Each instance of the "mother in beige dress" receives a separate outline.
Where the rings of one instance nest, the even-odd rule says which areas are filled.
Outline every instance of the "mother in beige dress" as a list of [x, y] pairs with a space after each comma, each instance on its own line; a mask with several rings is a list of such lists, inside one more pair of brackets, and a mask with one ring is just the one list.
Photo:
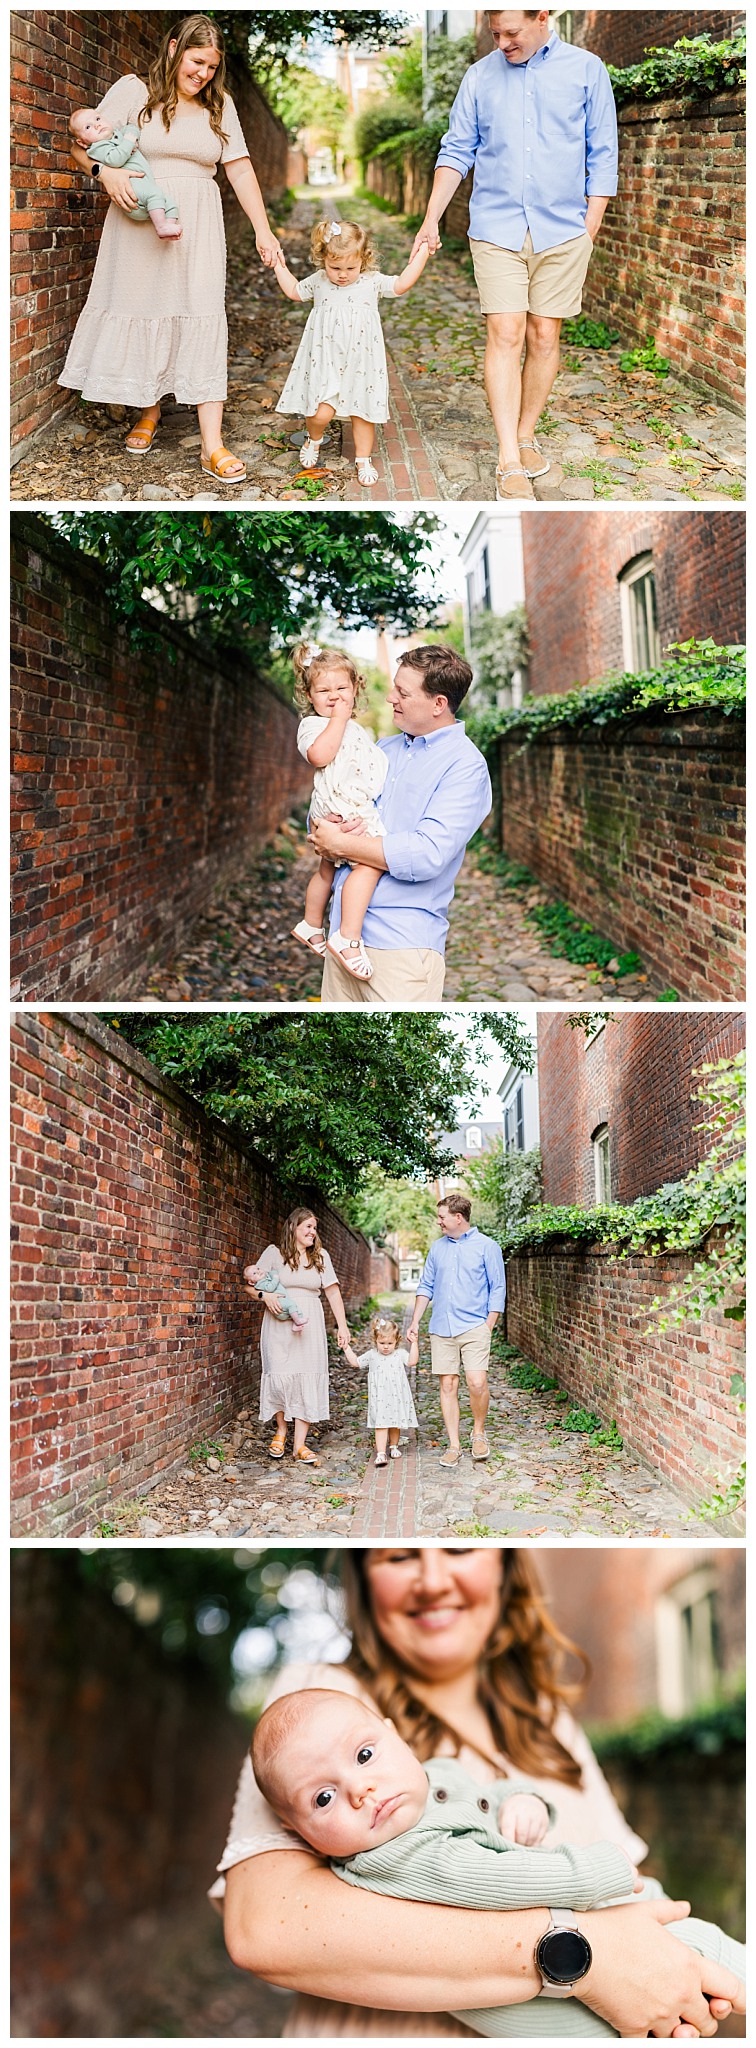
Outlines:
[[[525, 1775], [558, 1809], [552, 1839], [587, 1845], [603, 1839], [623, 1847], [635, 1863], [646, 1855], [646, 1845], [628, 1828], [568, 1703], [576, 1690], [563, 1679], [563, 1654], [571, 1648], [549, 1617], [532, 1552], [459, 1545], [454, 1548], [345, 1549], [340, 1556], [352, 1650], [345, 1665], [287, 1666], [276, 1679], [268, 1698], [309, 1685], [342, 1689], [377, 1704], [421, 1759], [456, 1754], [482, 1786], [513, 1771]], [[480, 1911], [398, 1900], [347, 1886], [275, 1816], [258, 1792], [247, 1756], [242, 1769], [228, 1839], [211, 1896], [223, 1901], [227, 1947], [237, 1966], [299, 1994], [282, 2031], [300, 2037], [474, 2036], [451, 2012], [476, 2005], [520, 2005], [542, 1989], [533, 1954], [550, 1918], [544, 1909]], [[579, 1916], [594, 1957], [579, 1998], [625, 2037], [713, 2035], [734, 1998], [742, 2011], [742, 1988], [729, 1970], [702, 1958], [666, 1931], [687, 1909], [656, 1898]]]
[[145, 84], [132, 74], [115, 82], [97, 110], [114, 127], [136, 122], [140, 129], [139, 144], [164, 192], [178, 204], [181, 240], [161, 241], [148, 223], [135, 223], [128, 218], [138, 202], [138, 174], [93, 164], [78, 143], [71, 152], [78, 167], [98, 177], [111, 202], [104, 224], [90, 292], [73, 337], [59, 383], [80, 390], [86, 400], [140, 407], [141, 416], [125, 441], [130, 455], [148, 454], [160, 421], [160, 399], [172, 391], [179, 402], [198, 406], [202, 469], [224, 485], [245, 481], [245, 464], [222, 446], [222, 414], [227, 391], [226, 252], [222, 208], [215, 172], [220, 161], [245, 215], [251, 220], [261, 261], [271, 268], [281, 247], [271, 229], [234, 103], [223, 88], [225, 64], [221, 29], [205, 15], [190, 15], [165, 37]]
[[310, 1210], [300, 1206], [291, 1213], [283, 1226], [281, 1248], [271, 1245], [254, 1262], [262, 1269], [273, 1267], [280, 1272], [285, 1290], [308, 1317], [300, 1332], [284, 1315], [276, 1295], [263, 1293], [261, 1297], [265, 1307], [260, 1338], [261, 1362], [260, 1417], [263, 1422], [275, 1418], [276, 1430], [269, 1447], [269, 1457], [279, 1460], [285, 1455], [287, 1423], [294, 1420], [293, 1458], [313, 1467], [320, 1462], [306, 1444], [309, 1425], [329, 1418], [329, 1375], [327, 1339], [321, 1292], [325, 1293], [335, 1317], [340, 1345], [350, 1343], [343, 1299], [329, 1254], [320, 1243], [316, 1218]]

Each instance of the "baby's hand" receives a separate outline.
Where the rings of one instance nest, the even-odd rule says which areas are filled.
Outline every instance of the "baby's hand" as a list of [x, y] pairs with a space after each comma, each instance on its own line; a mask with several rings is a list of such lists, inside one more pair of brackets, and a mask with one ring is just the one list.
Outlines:
[[503, 1801], [498, 1816], [499, 1831], [503, 1838], [521, 1846], [537, 1846], [544, 1838], [549, 1828], [549, 1816], [545, 1802], [536, 1795], [521, 1792]]

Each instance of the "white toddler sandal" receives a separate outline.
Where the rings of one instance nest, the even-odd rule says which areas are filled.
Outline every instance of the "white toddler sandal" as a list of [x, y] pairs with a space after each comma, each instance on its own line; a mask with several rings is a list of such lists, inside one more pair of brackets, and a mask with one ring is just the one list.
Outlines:
[[326, 952], [326, 943], [323, 927], [317, 928], [308, 923], [306, 919], [302, 919], [297, 926], [293, 928], [290, 935], [300, 943], [306, 946], [322, 958]]
[[322, 442], [316, 442], [307, 437], [302, 445], [300, 452], [300, 463], [302, 468], [314, 468], [318, 464]]
[[369, 487], [378, 481], [378, 473], [369, 457], [355, 458], [355, 465], [359, 483], [364, 487]]
[[373, 969], [361, 939], [355, 942], [343, 937], [340, 931], [331, 931], [327, 943], [327, 950], [335, 956], [348, 973], [359, 979], [368, 980], [373, 977]]

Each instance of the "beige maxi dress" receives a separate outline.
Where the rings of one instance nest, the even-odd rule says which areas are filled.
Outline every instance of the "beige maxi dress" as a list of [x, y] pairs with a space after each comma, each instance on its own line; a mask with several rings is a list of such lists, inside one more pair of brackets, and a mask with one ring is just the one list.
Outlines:
[[[555, 1732], [581, 1764], [584, 1783], [578, 1788], [528, 1773], [528, 1784], [541, 1792], [557, 1807], [557, 1819], [549, 1837], [550, 1843], [571, 1842], [584, 1847], [603, 1839], [621, 1847], [637, 1865], [647, 1853], [647, 1844], [627, 1826], [585, 1736], [566, 1709], [558, 1715]], [[282, 2029], [284, 2037], [417, 2037], [481, 2039], [451, 2014], [377, 2010], [299, 1994]], [[257, 1788], [248, 1754], [241, 1770], [227, 1841], [209, 1897], [221, 1907], [225, 1889], [225, 1871], [240, 1862], [272, 1850], [302, 1850], [306, 1844], [274, 1814]], [[367, 1700], [370, 1696], [345, 1666], [290, 1664], [279, 1673], [269, 1690], [265, 1704], [289, 1692], [311, 1687], [339, 1690]], [[475, 1752], [463, 1748], [459, 1759], [474, 1778], [483, 1784], [496, 1775]], [[497, 1776], [513, 1775], [503, 1758]], [[296, 1929], [292, 1926], [292, 1943], [296, 1944]]]
[[306, 1253], [301, 1253], [296, 1272], [284, 1264], [280, 1250], [273, 1245], [266, 1248], [256, 1263], [261, 1269], [273, 1267], [279, 1272], [286, 1290], [307, 1315], [307, 1322], [298, 1334], [290, 1320], [279, 1320], [264, 1310], [260, 1341], [261, 1362], [260, 1419], [264, 1422], [272, 1419], [282, 1410], [287, 1421], [298, 1419], [312, 1423], [329, 1419], [329, 1376], [327, 1338], [320, 1290], [339, 1284], [328, 1252], [323, 1249], [323, 1271], [307, 1264]]
[[[59, 383], [80, 390], [86, 400], [146, 407], [172, 392], [180, 403], [195, 405], [227, 398], [226, 247], [221, 203], [215, 168], [249, 155], [234, 103], [225, 95], [222, 126], [228, 138], [224, 146], [213, 132], [206, 107], [180, 103], [168, 132], [157, 110], [140, 130], [140, 145], [166, 195], [176, 202], [183, 231], [180, 241], [161, 241], [148, 222], [135, 222], [112, 201], [106, 215], [87, 303], [79, 317]], [[97, 109], [114, 126], [136, 121], [147, 98], [147, 86], [132, 74], [116, 81]]]

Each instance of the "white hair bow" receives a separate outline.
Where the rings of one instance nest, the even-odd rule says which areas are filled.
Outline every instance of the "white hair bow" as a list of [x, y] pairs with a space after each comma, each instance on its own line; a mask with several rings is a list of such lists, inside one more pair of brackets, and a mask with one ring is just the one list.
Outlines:
[[335, 237], [341, 236], [342, 232], [342, 225], [340, 222], [332, 221], [327, 223], [325, 240], [328, 242]]
[[308, 665], [319, 656], [322, 650], [317, 643], [307, 643], [305, 650], [305, 658]]

